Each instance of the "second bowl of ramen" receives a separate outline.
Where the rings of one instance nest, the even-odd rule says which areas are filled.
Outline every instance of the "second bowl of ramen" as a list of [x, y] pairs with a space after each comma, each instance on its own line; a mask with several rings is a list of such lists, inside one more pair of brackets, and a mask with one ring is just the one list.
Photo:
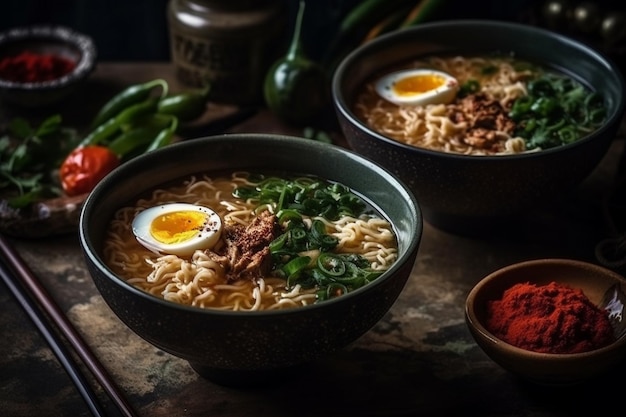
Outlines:
[[374, 163], [344, 149], [306, 139], [271, 135], [250, 134], [214, 136], [180, 143], [135, 158], [106, 177], [87, 198], [81, 214], [80, 241], [90, 273], [105, 301], [129, 328], [164, 351], [187, 360], [197, 372], [213, 381], [230, 385], [258, 384], [315, 360], [354, 341], [377, 323], [397, 299], [413, 268], [422, 232], [422, 215], [412, 193], [392, 175]]
[[587, 46], [547, 30], [508, 22], [462, 20], [435, 22], [388, 34], [361, 46], [340, 63], [333, 78], [332, 91], [338, 119], [349, 144], [354, 150], [379, 162], [407, 183], [417, 196], [427, 221], [443, 229], [461, 233], [473, 233], [546, 203], [572, 189], [588, 176], [606, 153], [620, 125], [624, 110], [624, 82], [618, 69], [607, 59]]

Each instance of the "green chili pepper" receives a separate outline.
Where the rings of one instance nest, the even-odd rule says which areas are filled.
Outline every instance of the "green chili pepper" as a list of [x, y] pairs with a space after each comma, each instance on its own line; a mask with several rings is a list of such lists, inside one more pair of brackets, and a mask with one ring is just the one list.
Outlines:
[[337, 256], [327, 253], [323, 253], [318, 257], [317, 264], [321, 271], [325, 274], [332, 277], [340, 277], [346, 272], [346, 268], [345, 264], [341, 258]]
[[269, 248], [271, 253], [274, 253], [280, 251], [285, 246], [287, 239], [288, 234], [284, 233], [277, 238], [269, 244]]
[[154, 113], [156, 109], [158, 101], [157, 99], [148, 99], [146, 101], [132, 105], [121, 112], [114, 118], [120, 126], [134, 123], [136, 121], [143, 116]]
[[[408, 18], [408, 8], [412, 8], [416, 0], [365, 0], [358, 2], [353, 2], [354, 6], [344, 14], [332, 39], [325, 52], [323, 63], [329, 74], [333, 72], [343, 58], [363, 42], [369, 36], [371, 29], [385, 17], [398, 11], [404, 12], [404, 16], [401, 16], [401, 20], [406, 21]], [[402, 26], [396, 24], [396, 29]]]
[[311, 241], [318, 247], [323, 250], [329, 250], [334, 248], [338, 243], [338, 239], [334, 236], [330, 235], [326, 233], [326, 228], [325, 224], [321, 221], [316, 219], [312, 223], [310, 231], [311, 231]]
[[446, 1], [440, 0], [424, 0], [417, 2], [412, 11], [408, 15], [401, 27], [408, 27], [418, 25], [427, 21], [435, 19], [439, 16], [446, 10], [443, 6], [446, 6]]
[[591, 125], [594, 126], [598, 126], [605, 120], [606, 116], [606, 110], [603, 108], [599, 109], [593, 109], [587, 113], [585, 120], [586, 123]]
[[302, 220], [302, 217], [298, 211], [293, 209], [283, 209], [278, 212], [277, 217], [278, 215], [278, 220], [281, 224], [287, 221], [292, 220]]
[[515, 101], [509, 113], [509, 117], [515, 121], [519, 121], [523, 117], [527, 116], [533, 103], [533, 99], [529, 96], [522, 96]]
[[119, 131], [120, 126], [115, 118], [111, 118], [96, 127], [92, 132], [87, 135], [79, 145], [80, 146], [84, 146], [95, 145], [99, 144], [106, 139], [110, 137], [114, 134]]
[[562, 144], [566, 144], [574, 142], [579, 136], [579, 132], [577, 131], [576, 127], [572, 125], [569, 125], [559, 130], [558, 129], [557, 134]]
[[114, 117], [108, 119], [103, 123], [96, 127], [91, 133], [86, 136], [80, 144], [80, 146], [86, 146], [100, 144], [104, 141], [111, 138], [115, 133], [119, 132], [123, 125], [131, 124], [141, 117], [153, 112], [156, 107], [157, 100], [151, 99], [140, 103], [137, 103], [125, 109]]
[[202, 90], [187, 92], [162, 98], [158, 103], [157, 110], [160, 113], [176, 116], [181, 121], [191, 121], [200, 117], [205, 112], [210, 89], [208, 87]]
[[306, 267], [310, 264], [311, 260], [310, 256], [301, 256], [291, 260], [282, 268], [288, 277], [293, 276]]
[[300, 124], [309, 122], [326, 107], [328, 100], [327, 83], [326, 74], [322, 67], [305, 56], [300, 39], [302, 21], [305, 5], [304, 1], [300, 1], [294, 33], [289, 49], [285, 57], [276, 61], [271, 67], [266, 75], [264, 82], [264, 97], [268, 108], [280, 118], [289, 123]]
[[323, 301], [337, 297], [348, 293], [349, 292], [348, 288], [344, 285], [337, 283], [332, 283], [326, 287], [323, 291], [318, 292], [318, 301]]
[[143, 146], [146, 146], [153, 141], [162, 129], [160, 129], [154, 126], [145, 126], [141, 125], [133, 128], [127, 131], [123, 132], [108, 145], [108, 148], [116, 154], [121, 157], [128, 154], [134, 150]]
[[148, 82], [129, 86], [121, 92], [117, 94], [106, 103], [100, 110], [92, 122], [91, 126], [93, 130], [99, 126], [117, 115], [125, 109], [135, 104], [145, 101], [156, 87], [161, 87], [161, 97], [166, 96], [168, 91], [168, 85], [166, 81], [162, 79], [156, 79]]
[[307, 238], [307, 234], [306, 230], [302, 227], [296, 227], [290, 230], [290, 235], [292, 239], [296, 242], [304, 242]]
[[165, 146], [171, 143], [173, 137], [176, 130], [178, 126], [178, 120], [175, 116], [170, 116], [170, 125], [159, 133], [147, 149], [146, 152], [148, 152]]
[[530, 110], [536, 114], [542, 117], [548, 117], [552, 114], [559, 109], [559, 105], [556, 99], [548, 97], [540, 97], [530, 106]]
[[548, 78], [539, 78], [528, 83], [528, 90], [531, 95], [536, 96], [554, 96], [555, 92], [554, 88], [551, 82]]

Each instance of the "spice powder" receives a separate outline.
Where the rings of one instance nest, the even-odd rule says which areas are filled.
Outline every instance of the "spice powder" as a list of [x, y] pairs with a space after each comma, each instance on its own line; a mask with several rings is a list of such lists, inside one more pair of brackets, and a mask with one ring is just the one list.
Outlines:
[[501, 299], [488, 302], [487, 311], [488, 315], [486, 326], [493, 334], [510, 344], [528, 350], [545, 353], [578, 353], [593, 350], [607, 345], [615, 340], [607, 311], [600, 308], [592, 303], [581, 290], [552, 282], [546, 285], [539, 286], [527, 282], [516, 284], [504, 292]]

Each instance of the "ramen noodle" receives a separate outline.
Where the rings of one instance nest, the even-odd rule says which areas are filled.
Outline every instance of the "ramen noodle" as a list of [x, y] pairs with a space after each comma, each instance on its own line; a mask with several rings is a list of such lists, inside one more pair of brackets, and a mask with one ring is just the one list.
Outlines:
[[[496, 155], [535, 151], [548, 147], [548, 141], [541, 143], [529, 142], [529, 137], [520, 133], [522, 127], [529, 126], [528, 120], [517, 124], [510, 116], [512, 107], [519, 99], [529, 96], [528, 82], [548, 73], [538, 67], [509, 56], [487, 57], [472, 57], [455, 56], [451, 57], [431, 57], [417, 61], [403, 68], [426, 68], [445, 72], [456, 78], [462, 89], [451, 104], [428, 104], [421, 106], [397, 105], [383, 99], [376, 92], [373, 80], [365, 85], [363, 91], [356, 97], [354, 108], [357, 117], [374, 130], [388, 137], [407, 144], [432, 150], [472, 155]], [[581, 85], [563, 75], [552, 73], [548, 76], [572, 89], [583, 89]], [[588, 130], [589, 126], [580, 126], [576, 135], [581, 138]], [[464, 93], [463, 86], [473, 86], [479, 90]], [[568, 115], [554, 115], [556, 120], [568, 119]], [[574, 114], [571, 119], [584, 119], [579, 114]], [[560, 101], [560, 97], [553, 97], [554, 102]], [[570, 141], [572, 137], [568, 137], [561, 142]]]
[[[146, 198], [139, 199], [135, 204], [119, 209], [110, 223], [103, 251], [105, 262], [116, 274], [131, 284], [155, 296], [177, 303], [203, 308], [244, 311], [281, 309], [314, 304], [319, 297], [319, 288], [297, 281], [291, 282], [273, 271], [263, 276], [237, 279], [229, 278], [227, 268], [219, 262], [220, 257], [206, 250], [196, 250], [189, 256], [155, 253], [140, 245], [134, 235], [131, 224], [137, 215], [147, 209], [171, 202], [193, 204], [211, 208], [219, 215], [225, 225], [248, 227], [263, 215], [276, 214], [276, 203], [262, 203], [258, 199], [234, 197], [233, 190], [254, 186], [248, 173], [236, 172], [229, 176], [192, 176], [181, 184], [156, 189]], [[376, 276], [389, 268], [397, 258], [397, 243], [391, 224], [368, 206], [367, 210], [355, 217], [340, 215], [331, 220], [320, 216], [302, 216], [303, 223], [309, 226], [313, 224], [321, 225], [336, 244], [332, 252], [337, 254], [354, 255], [367, 262], [367, 269]], [[312, 250], [305, 254], [315, 259], [320, 256], [320, 251]], [[223, 236], [217, 246], [225, 244]]]

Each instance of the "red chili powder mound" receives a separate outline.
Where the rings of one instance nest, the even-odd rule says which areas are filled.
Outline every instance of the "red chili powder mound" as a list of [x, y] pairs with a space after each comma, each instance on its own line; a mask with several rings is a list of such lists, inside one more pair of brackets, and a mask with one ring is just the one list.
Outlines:
[[48, 81], [60, 78], [69, 73], [75, 68], [76, 63], [68, 58], [52, 54], [40, 54], [28, 51], [25, 51], [17, 55], [6, 57], [0, 60], [0, 78], [15, 82], [20, 82], [24, 83], [31, 82], [39, 82]]
[[501, 300], [488, 302], [488, 316], [486, 326], [493, 334], [510, 344], [528, 350], [546, 353], [580, 353], [603, 347], [616, 340], [606, 311], [593, 304], [580, 289], [575, 289], [553, 282], [547, 285], [539, 286], [528, 283], [517, 284], [505, 291]]

